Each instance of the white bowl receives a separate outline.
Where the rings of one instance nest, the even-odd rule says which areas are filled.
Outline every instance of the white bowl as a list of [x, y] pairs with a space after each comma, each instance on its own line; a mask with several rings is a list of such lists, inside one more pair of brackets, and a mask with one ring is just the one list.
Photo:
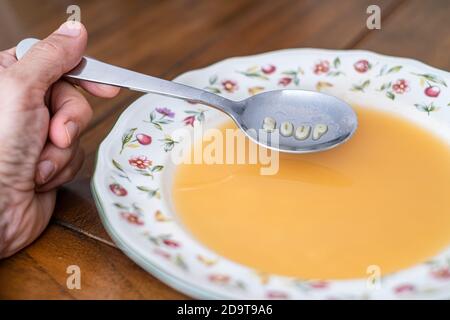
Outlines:
[[[127, 255], [142, 267], [177, 290], [195, 298], [223, 298], [256, 299], [278, 298], [297, 299], [357, 299], [450, 298], [450, 247], [426, 263], [383, 277], [379, 288], [368, 287], [365, 279], [322, 281], [301, 280], [277, 275], [262, 275], [252, 269], [219, 256], [194, 239], [178, 221], [171, 205], [171, 184], [174, 167], [169, 160], [172, 147], [177, 144], [170, 135], [176, 129], [203, 121], [206, 126], [214, 126], [227, 119], [222, 113], [203, 106], [152, 94], [146, 94], [126, 109], [99, 148], [92, 188], [103, 223], [112, 238]], [[297, 88], [322, 91], [364, 107], [374, 107], [398, 114], [430, 130], [449, 142], [450, 134], [450, 74], [413, 60], [385, 56], [365, 51], [344, 51], [309, 49], [291, 49], [252, 56], [228, 59], [203, 69], [189, 72], [177, 77], [174, 81], [209, 90], [235, 100], [243, 99], [260, 90], [272, 90], [282, 88]], [[130, 160], [136, 165], [137, 160], [146, 168], [144, 172], [131, 165]]]

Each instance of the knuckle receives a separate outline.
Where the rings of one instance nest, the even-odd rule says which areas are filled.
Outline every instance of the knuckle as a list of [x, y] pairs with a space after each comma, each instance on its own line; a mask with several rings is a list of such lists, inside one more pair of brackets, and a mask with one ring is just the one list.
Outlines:
[[35, 44], [33, 50], [44, 53], [50, 58], [62, 56], [64, 52], [63, 51], [60, 47], [51, 41], [49, 40], [42, 40]]
[[15, 100], [19, 99], [19, 100], [31, 98], [35, 96], [35, 91], [33, 85], [29, 80], [24, 74], [20, 72], [16, 72], [15, 68], [10, 68], [3, 71], [0, 82], [2, 89], [8, 92], [9, 99]]

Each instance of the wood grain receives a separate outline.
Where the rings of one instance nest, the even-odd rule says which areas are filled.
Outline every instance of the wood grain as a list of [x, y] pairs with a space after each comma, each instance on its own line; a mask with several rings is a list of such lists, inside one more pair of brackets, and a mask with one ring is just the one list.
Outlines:
[[386, 20], [382, 24], [382, 29], [368, 33], [367, 36], [360, 40], [355, 47], [374, 51], [390, 55], [406, 57], [420, 60], [435, 67], [450, 70], [450, 1], [446, 0], [432, 0], [428, 1], [414, 0], [408, 0]]
[[[90, 32], [88, 54], [102, 60], [153, 75], [170, 79], [186, 71], [204, 66], [231, 56], [244, 55], [291, 47], [311, 47], [345, 49], [360, 48], [388, 54], [416, 58], [441, 68], [450, 69], [450, 18], [450, 1], [444, 0], [281, 0], [191, 1], [187, 0], [155, 1], [129, 0], [89, 1], [64, 1], [50, 0], [37, 2], [30, 0], [1, 0], [0, 5], [0, 48], [12, 47], [21, 39], [30, 35], [42, 38], [54, 30], [66, 17], [66, 7], [70, 4], [78, 4], [82, 11], [82, 19]], [[95, 153], [99, 144], [107, 134], [120, 114], [139, 94], [124, 90], [119, 96], [111, 100], [88, 97], [94, 109], [94, 119], [81, 141], [87, 155], [86, 162], [75, 180], [60, 190], [53, 220], [43, 235], [33, 244], [13, 257], [0, 261], [0, 299], [22, 298], [27, 299], [100, 299], [104, 298], [149, 299], [174, 299], [186, 298], [141, 269], [116, 248], [102, 226], [90, 192], [89, 182], [92, 175]], [[369, 4], [378, 4], [382, 10], [382, 29], [371, 31], [366, 28], [366, 9]], [[82, 273], [82, 290], [69, 290], [66, 285], [66, 267], [74, 264], [80, 266]]]
[[[37, 241], [30, 247], [9, 259], [0, 261], [0, 299], [61, 299], [85, 299], [89, 298], [102, 299], [164, 299], [168, 298], [181, 299], [187, 298], [167, 286], [147, 273], [116, 249], [104, 244], [59, 226], [51, 225]], [[68, 289], [66, 283], [69, 274], [66, 273], [67, 267], [73, 265], [79, 266], [81, 273], [81, 289]]]

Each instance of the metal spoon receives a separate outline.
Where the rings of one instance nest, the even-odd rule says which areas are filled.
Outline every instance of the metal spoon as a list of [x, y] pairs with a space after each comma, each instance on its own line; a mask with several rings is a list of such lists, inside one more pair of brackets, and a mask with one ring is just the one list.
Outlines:
[[[231, 117], [238, 126], [254, 141], [268, 148], [289, 153], [303, 153], [314, 152], [329, 149], [343, 143], [350, 138], [357, 128], [357, 118], [355, 113], [349, 105], [335, 97], [317, 92], [301, 90], [281, 90], [269, 91], [258, 94], [241, 101], [233, 101], [207, 91], [146, 75], [115, 66], [87, 57], [83, 57], [79, 65], [74, 69], [65, 75], [65, 77], [128, 88], [137, 91], [154, 93], [181, 99], [213, 107], [222, 111]], [[40, 40], [30, 38], [21, 41], [16, 48], [16, 56], [20, 60], [32, 46]]]

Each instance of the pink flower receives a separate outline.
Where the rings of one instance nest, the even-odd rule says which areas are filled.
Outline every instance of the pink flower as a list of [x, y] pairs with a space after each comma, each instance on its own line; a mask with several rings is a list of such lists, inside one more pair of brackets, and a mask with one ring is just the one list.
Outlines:
[[449, 280], [450, 278], [450, 268], [448, 267], [442, 267], [437, 269], [436, 269], [431, 272], [432, 276], [440, 280]]
[[367, 72], [370, 68], [370, 63], [366, 60], [360, 60], [353, 64], [355, 70], [358, 72], [363, 73]]
[[278, 83], [280, 85], [285, 86], [289, 85], [292, 81], [292, 78], [288, 77], [284, 77], [280, 79]]
[[314, 69], [314, 73], [318, 75], [329, 72], [330, 66], [329, 62], [325, 60], [321, 60], [320, 62], [315, 65]]
[[409, 86], [407, 81], [403, 79], [398, 79], [392, 86], [393, 90], [398, 94], [402, 94], [409, 90]]
[[189, 125], [194, 126], [195, 118], [195, 116], [193, 115], [191, 116], [186, 117], [183, 121], [184, 121], [185, 125]]
[[328, 283], [324, 281], [313, 281], [315, 282], [310, 282], [309, 285], [311, 288], [318, 289], [324, 289], [328, 287]]
[[398, 294], [406, 293], [411, 292], [412, 292], [416, 289], [415, 288], [413, 285], [409, 284], [403, 284], [394, 288], [394, 292]]
[[236, 82], [232, 80], [224, 80], [222, 83], [223, 88], [227, 91], [231, 93], [232, 93], [238, 89], [238, 87], [237, 82]]
[[161, 115], [166, 116], [170, 118], [174, 118], [175, 114], [175, 113], [170, 110], [170, 109], [163, 107], [165, 108], [156, 108], [156, 111], [161, 114]]
[[209, 281], [211, 282], [225, 284], [229, 282], [230, 281], [230, 277], [227, 275], [217, 274], [213, 274], [209, 276]]
[[142, 155], [140, 156], [133, 157], [129, 159], [129, 164], [140, 169], [147, 169], [152, 163], [152, 161], [150, 160], [145, 156]]
[[266, 293], [266, 297], [269, 299], [287, 299], [288, 297], [288, 296], [285, 292], [277, 291], [269, 291]]
[[162, 242], [167, 246], [173, 248], [177, 248], [181, 245], [179, 243], [173, 240], [169, 239], [163, 239]]
[[166, 259], [170, 259], [171, 258], [171, 254], [165, 251], [159, 249], [155, 249], [153, 252], [157, 255], [158, 255]]
[[136, 140], [142, 145], [149, 145], [152, 141], [152, 140], [151, 136], [141, 133], [140, 133], [136, 135]]
[[128, 212], [121, 212], [121, 214], [122, 218], [126, 219], [129, 223], [137, 225], [143, 225], [144, 223], [140, 218], [139, 216], [134, 213]]
[[117, 196], [126, 196], [127, 194], [127, 190], [121, 186], [121, 185], [117, 183], [112, 183], [114, 184], [110, 184], [109, 189]]
[[440, 92], [440, 88], [436, 86], [428, 86], [425, 90], [424, 92], [427, 96], [432, 97], [434, 98], [439, 96]]
[[274, 65], [270, 64], [263, 66], [261, 69], [264, 74], [269, 74], [267, 75], [271, 74], [276, 71], [276, 67]]

